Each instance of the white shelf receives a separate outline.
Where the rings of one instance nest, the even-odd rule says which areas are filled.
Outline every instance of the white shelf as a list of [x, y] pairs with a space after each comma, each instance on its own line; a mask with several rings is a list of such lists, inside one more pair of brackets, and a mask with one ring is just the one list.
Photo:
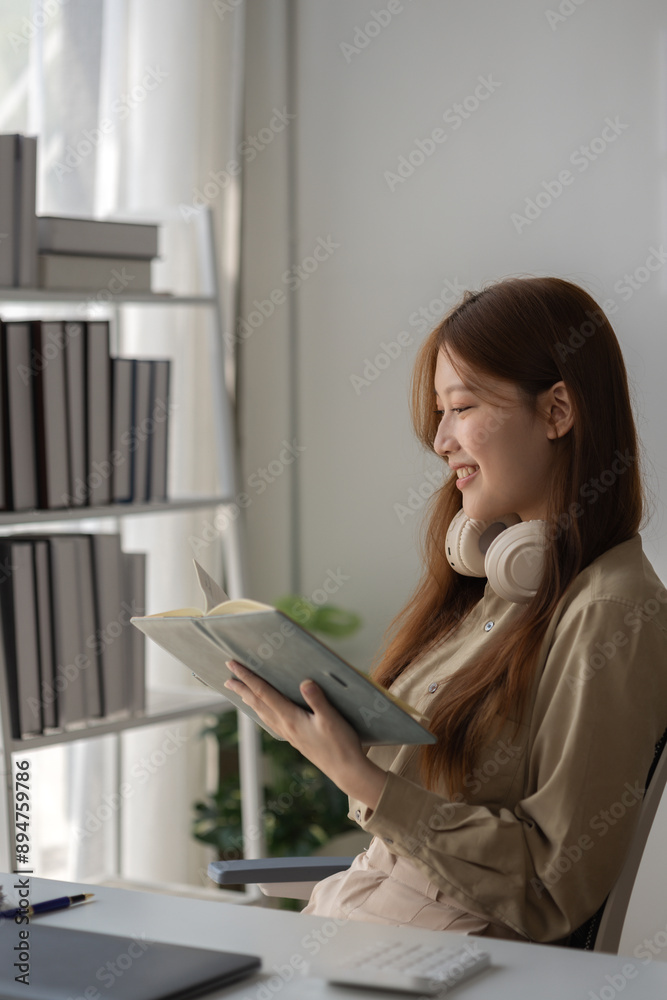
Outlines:
[[219, 496], [208, 496], [145, 502], [117, 503], [111, 505], [88, 507], [73, 507], [49, 510], [39, 509], [20, 511], [0, 511], [0, 526], [15, 524], [19, 525], [43, 522], [52, 522], [79, 521], [91, 518], [126, 517], [145, 514], [168, 513], [229, 505], [235, 502], [231, 498]]
[[61, 291], [33, 288], [9, 287], [11, 288], [0, 288], [0, 301], [25, 303], [88, 302], [94, 306], [111, 306], [126, 304], [141, 304], [199, 306], [217, 306], [217, 298], [211, 294], [179, 295], [166, 292], [132, 293], [119, 293], [104, 299], [95, 299], [100, 290], [90, 289], [70, 289]]
[[115, 719], [102, 719], [69, 729], [55, 729], [47, 733], [21, 739], [14, 738], [9, 741], [12, 754], [28, 753], [35, 749], [132, 730], [140, 727], [171, 722], [184, 717], [208, 714], [216, 714], [234, 709], [235, 705], [219, 693], [189, 688], [146, 689], [146, 711], [130, 716], [126, 715]]

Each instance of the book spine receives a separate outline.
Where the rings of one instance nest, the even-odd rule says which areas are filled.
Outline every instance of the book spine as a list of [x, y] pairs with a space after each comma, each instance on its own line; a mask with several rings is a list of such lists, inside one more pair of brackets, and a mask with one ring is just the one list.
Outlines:
[[[146, 707], [145, 656], [145, 638], [141, 631], [134, 628], [129, 636], [132, 653], [128, 659], [130, 664], [129, 686], [130, 692], [130, 706], [133, 713], [142, 713]], [[146, 553], [123, 553], [126, 573], [126, 592], [130, 595], [135, 616], [140, 617], [145, 615], [146, 601]]]
[[69, 505], [71, 489], [66, 379], [65, 346], [63, 325], [60, 321], [46, 323], [37, 321], [33, 325], [34, 364], [35, 368], [36, 440], [39, 505], [44, 509], [58, 509]]
[[168, 454], [169, 396], [171, 362], [166, 359], [158, 359], [153, 362], [153, 372], [151, 402], [148, 430], [150, 437], [150, 468], [148, 494], [151, 500], [167, 500]]
[[36, 203], [37, 165], [37, 138], [20, 135], [19, 140], [20, 183], [19, 194], [19, 224], [17, 285], [32, 288], [37, 287], [37, 226]]
[[88, 442], [86, 478], [91, 506], [104, 505], [111, 503], [111, 481], [113, 470], [111, 459], [111, 363], [109, 345], [109, 323], [105, 321], [89, 321], [86, 325], [86, 398]]
[[152, 224], [126, 223], [103, 220], [46, 216], [38, 218], [38, 249], [40, 253], [138, 259], [154, 259], [158, 254], [159, 226]]
[[16, 135], [0, 135], [0, 287], [12, 287], [16, 280], [15, 260], [17, 220], [17, 153], [18, 143]]
[[130, 449], [132, 430], [135, 364], [133, 358], [112, 358], [112, 443], [113, 467], [112, 494], [114, 502], [128, 502], [132, 500], [132, 462], [133, 454]]
[[6, 389], [7, 395], [7, 413], [8, 471], [9, 475], [8, 492], [10, 507], [15, 511], [37, 508], [38, 502], [34, 393], [35, 371], [31, 358], [32, 336], [29, 323], [8, 322], [4, 324]]
[[65, 367], [70, 470], [69, 495], [69, 506], [83, 506], [88, 502], [89, 490], [86, 480], [86, 465], [87, 443], [85, 347], [85, 330], [82, 322], [66, 322], [65, 327]]

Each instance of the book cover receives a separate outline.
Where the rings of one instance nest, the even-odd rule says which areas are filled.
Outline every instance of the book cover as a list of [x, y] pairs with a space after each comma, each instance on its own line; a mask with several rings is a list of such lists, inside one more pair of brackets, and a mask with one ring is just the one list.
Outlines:
[[79, 589], [79, 562], [77, 554], [77, 537], [55, 534], [48, 537], [50, 554], [55, 666], [55, 673], [58, 684], [58, 725], [63, 728], [81, 725], [87, 720], [85, 672], [89, 665], [88, 658], [81, 648]]
[[135, 359], [115, 357], [111, 359], [112, 371], [112, 453], [114, 457], [112, 483], [112, 498], [114, 502], [130, 502], [132, 498], [132, 466], [133, 454], [130, 449], [132, 434]]
[[45, 730], [57, 728], [57, 700], [58, 696], [55, 672], [53, 624], [52, 613], [51, 574], [48, 540], [35, 538], [34, 545], [35, 576], [37, 599], [37, 633], [39, 649], [42, 713]]
[[[146, 659], [146, 644], [144, 635], [136, 628], [130, 635], [131, 654], [129, 658], [130, 676], [130, 707], [133, 714], [141, 714], [146, 709], [146, 683], [145, 679]], [[141, 552], [123, 552], [123, 559], [125, 570], [125, 591], [129, 596], [132, 604], [139, 616], [145, 614], [146, 602], [146, 571], [147, 555]]]
[[37, 226], [36, 203], [37, 167], [37, 137], [20, 135], [18, 139], [19, 151], [19, 190], [18, 205], [17, 284], [22, 287], [33, 288], [37, 287]]
[[38, 628], [33, 547], [30, 541], [3, 538], [0, 542], [3, 569], [0, 573], [0, 606], [5, 658], [10, 685], [12, 703], [10, 709], [15, 738], [21, 738], [42, 733], [43, 725], [41, 707], [41, 685], [39, 667]]
[[131, 644], [134, 635], [124, 614], [123, 600], [126, 592], [125, 569], [120, 534], [95, 534], [90, 536], [93, 570], [96, 629], [94, 647], [100, 658], [104, 715], [113, 717], [127, 713], [131, 702], [130, 680]]
[[148, 496], [150, 500], [167, 500], [168, 450], [169, 399], [171, 361], [167, 359], [154, 359], [152, 363], [151, 398], [147, 428], [149, 437], [148, 476]]
[[150, 437], [148, 430], [150, 415], [152, 371], [153, 362], [148, 359], [135, 359], [133, 418], [132, 423], [130, 448], [132, 452], [132, 499], [136, 502], [146, 502], [149, 498], [148, 492], [149, 484]]
[[86, 479], [87, 432], [85, 341], [85, 330], [83, 322], [64, 322], [64, 348], [65, 366], [70, 478], [69, 487], [69, 506], [83, 506], [88, 503], [89, 489]]
[[32, 355], [32, 335], [30, 322], [3, 322], [0, 330], [5, 376], [3, 387], [6, 392], [6, 413], [7, 426], [6, 443], [8, 452], [6, 465], [8, 502], [9, 508], [16, 511], [35, 509], [38, 505], [36, 437], [34, 398], [35, 372]]
[[[309, 632], [280, 611], [255, 601], [241, 599], [219, 603], [206, 613], [196, 608], [186, 608], [155, 615], [131, 618], [132, 623], [159, 646], [176, 657], [206, 684], [222, 694], [273, 736], [279, 738], [237, 695], [224, 687], [224, 682], [232, 676], [224, 660], [235, 659], [276, 688], [290, 700], [304, 708], [308, 707], [299, 690], [300, 683], [307, 678], [313, 679], [336, 708], [357, 732], [363, 745], [400, 745], [435, 743], [437, 738], [424, 726], [426, 721], [415, 709], [396, 698], [365, 674], [355, 668]], [[196, 563], [199, 578], [206, 572]]]
[[18, 193], [17, 184], [18, 160], [18, 137], [13, 134], [1, 134], [0, 139], [0, 287], [12, 287], [16, 282], [15, 252], [18, 223]]
[[86, 482], [90, 506], [106, 505], [111, 502], [111, 483], [113, 472], [111, 456], [111, 367], [109, 321], [87, 321], [86, 326], [86, 347], [87, 449]]
[[78, 613], [72, 624], [78, 631], [78, 653], [81, 658], [84, 693], [85, 716], [86, 720], [93, 720], [104, 715], [100, 658], [99, 651], [99, 632], [109, 623], [102, 623], [99, 628], [94, 598], [95, 592], [95, 585], [91, 539], [89, 535], [81, 534], [71, 538], [75, 548], [78, 603]]
[[37, 221], [38, 227], [38, 249], [40, 253], [50, 253], [152, 259], [158, 255], [158, 238], [159, 228], [157, 224], [125, 222], [71, 217], [40, 216]]
[[64, 508], [70, 505], [71, 484], [65, 353], [63, 324], [59, 321], [53, 322], [36, 321], [32, 324], [35, 374], [35, 419], [39, 506], [43, 509], [53, 509]]
[[38, 283], [40, 288], [49, 290], [100, 291], [105, 290], [114, 294], [151, 293], [151, 260], [122, 257], [80, 256], [65, 254], [49, 254], [39, 253], [38, 258]]

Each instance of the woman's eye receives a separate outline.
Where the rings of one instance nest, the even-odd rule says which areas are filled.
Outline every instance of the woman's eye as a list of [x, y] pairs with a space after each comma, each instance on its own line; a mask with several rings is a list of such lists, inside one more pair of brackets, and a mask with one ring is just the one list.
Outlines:
[[[471, 407], [455, 407], [457, 408], [452, 408], [452, 412], [460, 413], [465, 411]], [[445, 411], [436, 409], [433, 412], [441, 417]]]

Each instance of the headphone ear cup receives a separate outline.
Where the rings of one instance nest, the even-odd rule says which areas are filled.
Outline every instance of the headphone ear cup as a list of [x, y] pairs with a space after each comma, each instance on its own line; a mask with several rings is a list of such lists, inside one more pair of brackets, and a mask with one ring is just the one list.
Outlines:
[[541, 581], [544, 569], [544, 554], [546, 547], [546, 521], [534, 520], [517, 524], [500, 533], [489, 545], [485, 559], [485, 568], [489, 583], [496, 594], [505, 600], [516, 603], [528, 603], [535, 595]]
[[479, 541], [481, 536], [488, 526], [488, 522], [468, 518], [461, 507], [450, 523], [446, 538], [446, 552], [449, 563], [456, 572], [464, 576], [479, 577], [486, 577], [484, 553], [480, 550]]

